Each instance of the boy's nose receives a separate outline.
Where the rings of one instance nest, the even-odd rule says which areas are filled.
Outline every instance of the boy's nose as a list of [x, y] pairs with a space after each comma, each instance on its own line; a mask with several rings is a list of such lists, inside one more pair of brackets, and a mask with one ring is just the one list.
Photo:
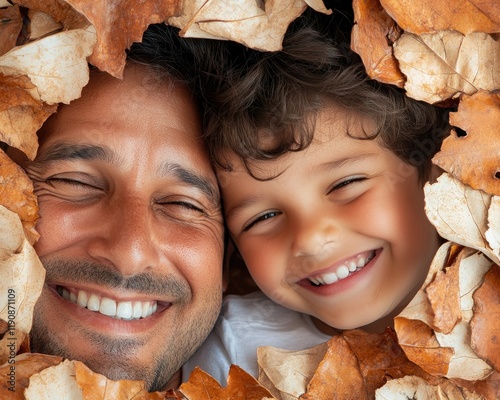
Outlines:
[[338, 224], [334, 219], [326, 217], [323, 213], [315, 212], [314, 214], [295, 222], [292, 228], [293, 239], [292, 248], [292, 254], [294, 257], [309, 256], [318, 256], [327, 248], [329, 243], [337, 242], [340, 234], [340, 228]]

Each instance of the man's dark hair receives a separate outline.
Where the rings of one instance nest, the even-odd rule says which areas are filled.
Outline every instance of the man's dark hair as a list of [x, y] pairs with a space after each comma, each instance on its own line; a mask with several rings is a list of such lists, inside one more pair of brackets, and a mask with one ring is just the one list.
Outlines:
[[[359, 56], [350, 49], [351, 15], [334, 11], [331, 17], [309, 10], [291, 24], [284, 38], [282, 51], [272, 52], [259, 52], [234, 43], [226, 44], [224, 50], [219, 49], [217, 55], [222, 57], [218, 70], [213, 70], [202, 85], [206, 88], [205, 132], [212, 158], [220, 168], [228, 169], [232, 168], [223, 157], [224, 151], [228, 150], [237, 154], [248, 168], [250, 160], [263, 160], [276, 158], [290, 151], [300, 151], [306, 148], [313, 140], [315, 115], [329, 103], [358, 115], [372, 118], [376, 124], [376, 131], [367, 133], [358, 139], [378, 139], [383, 146], [391, 150], [404, 161], [417, 167], [422, 178], [427, 177], [432, 157], [439, 149], [442, 138], [447, 134], [447, 119], [442, 110], [434, 106], [411, 99], [399, 88], [369, 79]], [[263, 145], [262, 134], [271, 139], [272, 147], [267, 139]]]

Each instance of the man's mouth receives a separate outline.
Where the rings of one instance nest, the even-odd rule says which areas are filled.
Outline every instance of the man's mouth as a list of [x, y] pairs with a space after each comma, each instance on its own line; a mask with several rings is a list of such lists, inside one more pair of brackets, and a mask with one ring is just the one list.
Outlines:
[[136, 320], [148, 317], [157, 311], [158, 307], [158, 301], [117, 301], [113, 299], [96, 295], [96, 294], [87, 292], [83, 290], [74, 289], [70, 289], [57, 285], [56, 290], [61, 297], [81, 307], [113, 318], [125, 320]]
[[307, 277], [311, 284], [311, 285], [315, 286], [328, 285], [344, 279], [356, 272], [360, 270], [370, 262], [374, 258], [376, 254], [375, 250], [366, 252], [357, 256], [353, 259], [346, 262], [336, 267], [335, 271], [330, 271], [325, 273], [314, 275]]

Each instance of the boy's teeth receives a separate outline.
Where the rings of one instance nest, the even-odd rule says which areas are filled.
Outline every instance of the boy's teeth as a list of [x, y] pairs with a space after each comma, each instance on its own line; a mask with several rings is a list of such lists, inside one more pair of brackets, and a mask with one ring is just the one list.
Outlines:
[[351, 261], [337, 268], [335, 272], [330, 272], [323, 274], [307, 278], [316, 286], [323, 284], [331, 284], [348, 277], [350, 273], [362, 268], [370, 261], [375, 257], [375, 252], [371, 252], [368, 257], [358, 256], [357, 260]]
[[58, 285], [57, 291], [63, 298], [91, 311], [99, 312], [104, 315], [120, 319], [132, 320], [133, 319], [145, 318], [153, 314], [157, 309], [157, 301], [151, 302], [129, 301], [117, 302], [112, 299], [104, 297], [101, 298], [94, 294], [89, 294], [81, 289], [75, 293], [59, 286]]

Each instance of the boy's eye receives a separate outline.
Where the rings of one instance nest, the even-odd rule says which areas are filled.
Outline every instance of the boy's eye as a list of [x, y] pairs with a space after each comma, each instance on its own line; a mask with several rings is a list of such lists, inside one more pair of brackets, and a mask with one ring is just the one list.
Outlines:
[[253, 220], [249, 222], [245, 227], [244, 225], [243, 231], [245, 232], [249, 230], [257, 224], [263, 221], [265, 221], [273, 218], [281, 214], [281, 212], [277, 211], [271, 211], [273, 212], [268, 212], [259, 216]]
[[352, 184], [361, 182], [367, 179], [366, 177], [350, 177], [340, 182], [336, 183], [328, 190], [328, 194], [336, 190], [338, 190], [346, 187]]

